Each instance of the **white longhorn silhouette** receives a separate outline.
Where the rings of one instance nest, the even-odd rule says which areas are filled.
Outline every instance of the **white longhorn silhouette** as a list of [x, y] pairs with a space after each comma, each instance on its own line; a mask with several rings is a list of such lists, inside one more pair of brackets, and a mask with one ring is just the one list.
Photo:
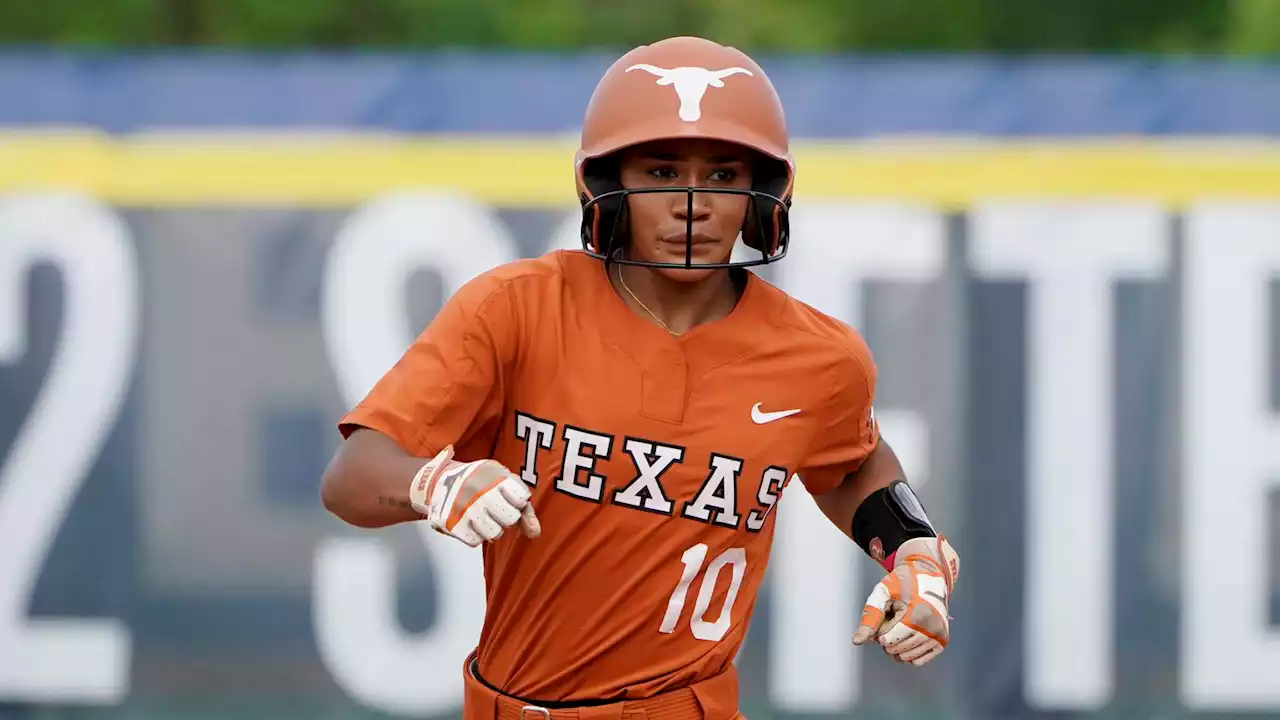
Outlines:
[[643, 70], [658, 77], [657, 84], [661, 86], [673, 85], [680, 101], [679, 117], [686, 122], [695, 122], [701, 118], [701, 101], [708, 87], [724, 88], [723, 79], [736, 74], [753, 75], [749, 70], [739, 67], [732, 67], [715, 71], [700, 67], [681, 67], [667, 69], [648, 64], [636, 64], [627, 68], [626, 73], [635, 70]]

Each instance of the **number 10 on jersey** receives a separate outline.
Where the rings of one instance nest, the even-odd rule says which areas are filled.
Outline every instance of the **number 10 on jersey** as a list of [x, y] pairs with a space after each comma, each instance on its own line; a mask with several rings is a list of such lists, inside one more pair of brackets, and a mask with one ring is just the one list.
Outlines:
[[[731, 548], [716, 556], [706, 567], [701, 580], [690, 623], [690, 631], [699, 640], [720, 641], [730, 629], [732, 609], [746, 571], [746, 554], [744, 548]], [[708, 553], [708, 545], [700, 543], [687, 549], [680, 558], [685, 568], [679, 582], [670, 595], [660, 631], [669, 635], [675, 631], [682, 615], [688, 590], [702, 569]], [[708, 622], [706, 617], [721, 571], [727, 566], [731, 566], [732, 573], [729, 589], [719, 615], [713, 622]]]

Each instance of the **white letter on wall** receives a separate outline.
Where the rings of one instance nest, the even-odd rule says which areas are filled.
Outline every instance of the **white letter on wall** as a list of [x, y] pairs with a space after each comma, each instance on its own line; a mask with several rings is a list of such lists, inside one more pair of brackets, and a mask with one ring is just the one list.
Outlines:
[[[417, 523], [429, 561], [436, 565], [439, 611], [433, 627], [419, 637], [410, 636], [397, 624], [394, 556], [381, 540], [374, 538], [333, 538], [319, 545], [315, 561], [314, 620], [321, 659], [345, 692], [372, 708], [394, 713], [430, 715], [456, 711], [462, 705], [462, 662], [479, 638], [485, 604], [481, 554], [458, 543], [448, 541], [422, 523]], [[412, 342], [406, 286], [414, 271], [431, 268], [441, 272], [449, 295], [478, 274], [516, 258], [512, 240], [491, 209], [460, 196], [405, 194], [375, 200], [357, 212], [342, 228], [329, 255], [324, 276], [322, 319], [326, 342], [344, 399], [350, 406], [362, 399]]]
[[1188, 213], [1184, 286], [1184, 392], [1182, 440], [1185, 496], [1182, 502], [1182, 540], [1181, 691], [1186, 705], [1197, 710], [1280, 710], [1280, 632], [1268, 629], [1268, 561], [1280, 548], [1268, 548], [1267, 492], [1280, 490], [1280, 418], [1268, 405], [1269, 281], [1280, 278], [1280, 204], [1203, 204]]
[[[787, 712], [842, 712], [853, 706], [859, 698], [859, 651], [850, 643], [864, 597], [859, 597], [858, 568], [864, 559], [860, 550], [826, 519], [809, 496], [780, 501], [771, 576], [772, 617], [770, 641], [769, 690], [771, 701]], [[778, 284], [798, 299], [853, 326], [862, 327], [861, 285], [868, 280], [926, 282], [939, 278], [945, 261], [944, 220], [935, 210], [918, 206], [847, 203], [798, 205], [792, 217], [794, 244], [778, 267]], [[928, 468], [928, 430], [923, 418], [911, 411], [878, 408], [875, 414], [885, 437], [890, 438], [908, 477], [917, 485], [926, 481]], [[788, 494], [806, 495], [801, 484], [790, 484]]]
[[991, 203], [974, 208], [971, 256], [975, 273], [986, 279], [1028, 280], [1028, 476], [1026, 529], [1025, 690], [1028, 703], [1041, 708], [1082, 709], [1099, 707], [1111, 697], [1113, 683], [1113, 571], [1114, 539], [1113, 367], [1114, 285], [1120, 279], [1157, 279], [1167, 271], [1168, 249], [1163, 211], [1156, 205], [1108, 203], [1053, 204]]

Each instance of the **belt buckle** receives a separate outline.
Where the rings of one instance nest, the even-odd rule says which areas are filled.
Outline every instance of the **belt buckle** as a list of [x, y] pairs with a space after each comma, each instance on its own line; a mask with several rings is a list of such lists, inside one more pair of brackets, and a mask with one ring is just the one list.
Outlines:
[[521, 720], [525, 720], [526, 716], [526, 713], [533, 713], [536, 717], [540, 716], [544, 720], [553, 720], [550, 711], [546, 708], [534, 705], [524, 705], [521, 709], [521, 713], [520, 714]]

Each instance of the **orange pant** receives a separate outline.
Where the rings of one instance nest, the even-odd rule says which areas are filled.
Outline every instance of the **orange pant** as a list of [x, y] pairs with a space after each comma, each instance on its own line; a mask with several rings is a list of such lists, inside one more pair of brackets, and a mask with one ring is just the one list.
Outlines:
[[521, 701], [494, 691], [478, 679], [472, 671], [474, 656], [473, 652], [464, 663], [465, 686], [463, 720], [746, 720], [738, 711], [738, 679], [736, 669], [732, 664], [726, 672], [688, 687], [669, 691], [649, 698], [621, 701], [604, 705], [549, 709], [528, 705]]

